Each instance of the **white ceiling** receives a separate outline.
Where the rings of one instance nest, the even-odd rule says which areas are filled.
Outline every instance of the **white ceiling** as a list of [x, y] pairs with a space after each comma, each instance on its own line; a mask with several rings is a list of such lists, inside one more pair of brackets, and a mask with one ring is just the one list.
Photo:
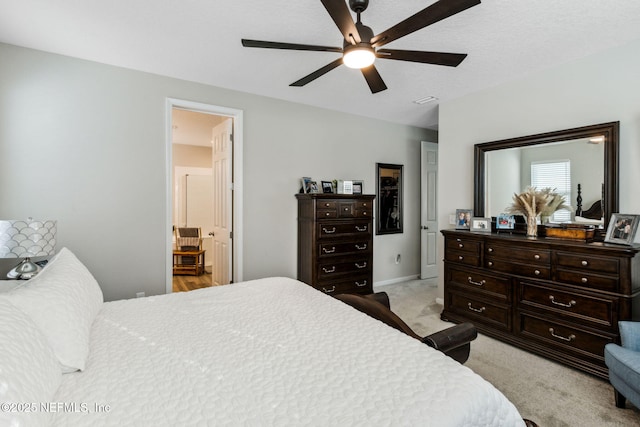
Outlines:
[[[242, 48], [240, 38], [334, 46], [341, 47], [342, 36], [319, 0], [279, 0], [257, 1], [225, 0], [0, 0], [0, 41], [7, 43], [267, 96], [404, 124], [437, 129], [437, 102], [420, 106], [411, 101], [427, 96], [434, 96], [445, 101], [640, 38], [640, 0], [484, 0], [481, 4], [391, 43], [384, 48], [467, 53], [468, 57], [456, 68], [378, 59], [376, 65], [389, 89], [373, 96], [359, 71], [341, 66], [302, 88], [288, 87], [291, 83], [340, 57], [338, 53]], [[377, 34], [428, 6], [434, 0], [371, 0], [361, 19]]]

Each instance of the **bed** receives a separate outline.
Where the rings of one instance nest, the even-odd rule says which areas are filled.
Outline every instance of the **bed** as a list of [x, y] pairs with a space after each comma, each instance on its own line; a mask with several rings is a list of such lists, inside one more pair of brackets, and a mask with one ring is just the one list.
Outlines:
[[68, 249], [62, 249], [37, 277], [0, 295], [0, 342], [9, 343], [0, 354], [0, 400], [3, 404], [0, 421], [11, 425], [98, 426], [302, 425], [317, 426], [376, 425], [464, 426], [525, 426], [516, 408], [495, 387], [453, 359], [331, 297], [291, 278], [269, 278], [188, 292], [103, 303], [101, 290], [92, 275]]

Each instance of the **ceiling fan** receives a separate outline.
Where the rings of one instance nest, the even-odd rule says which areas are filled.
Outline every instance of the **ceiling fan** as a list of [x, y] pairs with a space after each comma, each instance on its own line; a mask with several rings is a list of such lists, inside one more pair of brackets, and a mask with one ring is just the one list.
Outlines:
[[481, 0], [439, 0], [417, 13], [375, 36], [371, 28], [361, 23], [360, 14], [366, 10], [370, 0], [349, 0], [349, 8], [358, 15], [355, 24], [344, 0], [320, 0], [344, 37], [343, 48], [334, 47], [242, 39], [242, 46], [247, 47], [343, 53], [341, 57], [295, 82], [289, 85], [300, 87], [318, 78], [342, 64], [352, 68], [360, 68], [373, 94], [385, 90], [387, 87], [373, 64], [376, 58], [433, 64], [456, 67], [466, 58], [466, 54], [390, 49], [379, 49], [384, 45], [476, 5], [481, 3]]

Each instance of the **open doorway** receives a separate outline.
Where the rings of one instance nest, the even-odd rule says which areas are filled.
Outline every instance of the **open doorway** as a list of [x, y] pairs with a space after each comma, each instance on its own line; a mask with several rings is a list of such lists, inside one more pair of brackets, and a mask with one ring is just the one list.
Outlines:
[[[241, 205], [238, 199], [241, 186], [236, 177], [241, 172], [241, 134], [242, 112], [221, 107], [176, 100], [169, 100], [167, 107], [168, 201], [167, 213], [170, 234], [167, 238], [168, 255], [167, 292], [182, 291], [232, 283], [241, 280], [241, 251], [235, 239], [241, 234]], [[178, 232], [191, 233], [197, 230], [196, 238], [182, 238]], [[188, 243], [187, 248], [179, 245], [177, 238], [182, 245]]]

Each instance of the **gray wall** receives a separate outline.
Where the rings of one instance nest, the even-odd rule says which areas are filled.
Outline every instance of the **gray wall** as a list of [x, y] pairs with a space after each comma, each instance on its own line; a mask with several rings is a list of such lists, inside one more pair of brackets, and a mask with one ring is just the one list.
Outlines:
[[[403, 126], [106, 65], [0, 44], [0, 219], [39, 218], [58, 219], [58, 247], [67, 246], [88, 266], [100, 283], [107, 300], [133, 297], [138, 290], [151, 295], [165, 292], [165, 237], [167, 231], [165, 177], [166, 173], [165, 104], [168, 97], [244, 110], [244, 280], [275, 275], [296, 277], [296, 210], [295, 197], [301, 175], [318, 179], [364, 179], [366, 193], [375, 193], [375, 162], [405, 164], [405, 233], [374, 238], [374, 282], [384, 282], [419, 274], [419, 157], [421, 140], [438, 140], [435, 131]], [[402, 264], [394, 265], [395, 253], [402, 253]]]
[[[620, 211], [624, 213], [640, 213], [640, 201], [636, 187], [640, 179], [640, 103], [637, 98], [640, 91], [640, 56], [629, 52], [640, 52], [640, 40], [633, 43], [582, 59], [569, 62], [558, 67], [442, 104], [439, 111], [439, 169], [441, 173], [438, 187], [440, 224], [446, 224], [449, 216], [457, 207], [473, 206], [473, 145], [477, 143], [613, 121], [620, 121]], [[470, 185], [462, 187], [457, 185], [461, 178]], [[458, 176], [462, 170], [463, 175], [453, 179], [454, 170]], [[440, 238], [439, 249], [443, 248], [443, 239]], [[442, 295], [442, 279], [439, 289]]]

